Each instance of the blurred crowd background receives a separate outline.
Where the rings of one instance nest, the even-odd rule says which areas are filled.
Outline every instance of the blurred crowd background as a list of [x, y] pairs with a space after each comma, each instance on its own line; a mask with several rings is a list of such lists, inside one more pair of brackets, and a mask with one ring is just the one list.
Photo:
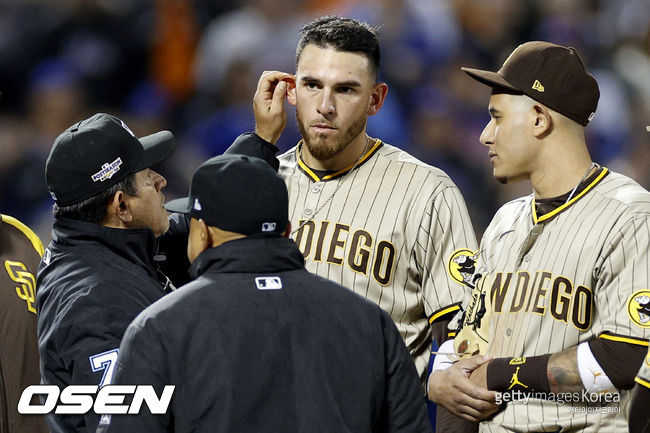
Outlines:
[[[167, 199], [186, 194], [192, 172], [206, 158], [221, 153], [239, 133], [253, 130], [252, 98], [260, 72], [273, 69], [295, 72], [294, 52], [300, 26], [317, 16], [335, 13], [379, 25], [382, 54], [381, 79], [389, 84], [389, 97], [379, 114], [370, 118], [368, 132], [448, 172], [463, 193], [479, 238], [498, 207], [511, 198], [530, 193], [528, 183], [500, 186], [492, 177], [486, 150], [477, 140], [488, 119], [489, 90], [465, 76], [459, 66], [497, 69], [516, 45], [529, 40], [544, 40], [575, 47], [600, 84], [601, 96], [597, 114], [586, 130], [593, 160], [635, 178], [644, 188], [650, 188], [650, 135], [644, 126], [650, 124], [650, 0], [65, 0], [0, 0], [0, 173], [0, 212], [15, 216], [31, 226], [47, 244], [50, 238], [52, 201], [47, 192], [44, 177], [45, 159], [56, 136], [70, 125], [99, 111], [120, 116], [139, 137], [166, 128], [178, 137], [177, 153], [159, 169], [168, 178]], [[292, 107], [288, 106], [290, 120], [278, 146], [289, 149], [299, 138]]]

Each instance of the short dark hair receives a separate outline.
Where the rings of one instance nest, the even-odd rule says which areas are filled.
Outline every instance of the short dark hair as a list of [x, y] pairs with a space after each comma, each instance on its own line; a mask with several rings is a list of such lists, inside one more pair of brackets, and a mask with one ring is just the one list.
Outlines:
[[79, 202], [64, 206], [59, 206], [55, 203], [53, 207], [53, 213], [55, 217], [63, 217], [98, 224], [103, 220], [106, 215], [106, 208], [115, 193], [121, 190], [127, 194], [132, 196], [137, 195], [137, 187], [135, 181], [135, 173], [131, 173], [124, 179], [100, 193]]
[[364, 55], [369, 59], [375, 79], [377, 79], [380, 62], [380, 49], [377, 35], [379, 27], [370, 25], [358, 20], [333, 16], [327, 16], [318, 18], [302, 27], [300, 31], [301, 36], [296, 49], [296, 66], [305, 47], [309, 44], [313, 44], [323, 48], [331, 47], [340, 51], [360, 53]]

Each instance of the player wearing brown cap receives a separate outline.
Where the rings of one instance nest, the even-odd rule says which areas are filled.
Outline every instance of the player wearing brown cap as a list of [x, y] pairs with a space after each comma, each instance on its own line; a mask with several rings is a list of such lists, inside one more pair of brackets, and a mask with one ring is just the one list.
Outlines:
[[0, 433], [38, 433], [48, 431], [44, 417], [35, 415], [20, 415], [16, 409], [22, 392], [26, 387], [40, 382], [39, 369], [39, 358], [37, 344], [36, 285], [35, 276], [43, 251], [43, 247], [39, 238], [32, 230], [16, 219], [0, 213], [0, 289], [0, 355]]
[[647, 348], [650, 325], [650, 194], [633, 180], [592, 162], [585, 140], [584, 129], [595, 113], [599, 97], [599, 88], [574, 49], [536, 40], [518, 46], [497, 73], [463, 68], [468, 75], [493, 88], [489, 106], [490, 120], [479, 139], [487, 149], [496, 179], [503, 183], [529, 179], [533, 188], [532, 194], [506, 203], [497, 213], [482, 238], [476, 270], [481, 276], [475, 293], [480, 307], [482, 294], [488, 314], [481, 321], [467, 320], [452, 349], [461, 352], [471, 345], [473, 334], [487, 335], [484, 354], [492, 360], [476, 368], [478, 356], [457, 362], [430, 375], [429, 397], [466, 420], [477, 421], [489, 417], [501, 402], [500, 410], [493, 417], [480, 423], [480, 431], [627, 431], [627, 419], [623, 409]]

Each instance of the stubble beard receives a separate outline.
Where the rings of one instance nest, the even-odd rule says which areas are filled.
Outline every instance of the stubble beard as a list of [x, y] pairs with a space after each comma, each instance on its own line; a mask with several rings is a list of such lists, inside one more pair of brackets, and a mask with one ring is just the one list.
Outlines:
[[320, 161], [328, 160], [340, 154], [364, 129], [366, 124], [367, 118], [365, 114], [360, 116], [346, 129], [342, 135], [331, 144], [327, 144], [326, 137], [319, 135], [312, 137], [303, 123], [298, 110], [296, 110], [296, 119], [299, 131], [308, 150], [311, 156]]

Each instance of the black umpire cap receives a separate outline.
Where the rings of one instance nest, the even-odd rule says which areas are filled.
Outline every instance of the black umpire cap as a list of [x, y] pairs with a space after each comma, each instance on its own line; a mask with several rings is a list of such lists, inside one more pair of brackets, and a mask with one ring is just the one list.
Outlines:
[[189, 196], [168, 202], [165, 206], [167, 210], [187, 214], [196, 219], [203, 219], [207, 225], [248, 236], [261, 233], [284, 233], [288, 226], [288, 195], [285, 182], [264, 160], [254, 157], [232, 154], [226, 154], [209, 159], [200, 166], [193, 175]]
[[46, 163], [46, 180], [50, 193], [60, 207], [80, 202], [106, 190], [124, 179], [130, 174], [146, 169], [168, 158], [176, 148], [173, 134], [168, 131], [161, 131], [138, 139], [123, 121], [114, 116], [103, 113], [98, 113], [87, 119], [81, 121], [70, 127], [56, 138]]

